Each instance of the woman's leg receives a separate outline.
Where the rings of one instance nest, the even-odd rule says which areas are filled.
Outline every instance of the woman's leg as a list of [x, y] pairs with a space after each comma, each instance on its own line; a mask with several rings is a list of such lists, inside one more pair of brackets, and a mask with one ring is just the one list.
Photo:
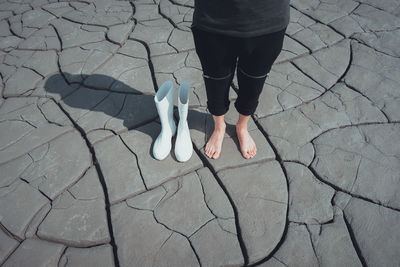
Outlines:
[[205, 147], [205, 154], [210, 158], [217, 159], [219, 156], [221, 152], [222, 144], [225, 132], [226, 126], [224, 119], [224, 115], [217, 116], [213, 115], [214, 125], [214, 130]]
[[211, 33], [194, 28], [192, 28], [196, 52], [201, 62], [207, 97], [207, 106], [210, 113], [212, 114], [214, 122], [214, 130], [205, 147], [205, 154], [210, 158], [218, 158], [220, 154], [226, 126], [224, 119], [224, 114], [229, 110], [229, 90], [234, 74], [237, 58], [233, 46], [233, 42], [235, 38]]
[[255, 111], [258, 105], [258, 101], [268, 74], [274, 62], [281, 51], [283, 43], [284, 35], [286, 29], [278, 32], [255, 37], [242, 39], [237, 70], [238, 86], [239, 86], [238, 97], [235, 103], [235, 107], [239, 113], [239, 119], [236, 125], [236, 130], [239, 141], [242, 154], [244, 158], [251, 158], [255, 156], [257, 148], [255, 143], [248, 131], [247, 124], [250, 117]]
[[254, 141], [250, 135], [247, 128], [249, 119], [250, 119], [250, 115], [243, 115], [239, 113], [239, 117], [238, 121], [236, 125], [236, 131], [240, 145], [240, 149], [244, 158], [248, 159], [249, 158], [253, 158], [255, 155], [257, 151], [256, 145]]

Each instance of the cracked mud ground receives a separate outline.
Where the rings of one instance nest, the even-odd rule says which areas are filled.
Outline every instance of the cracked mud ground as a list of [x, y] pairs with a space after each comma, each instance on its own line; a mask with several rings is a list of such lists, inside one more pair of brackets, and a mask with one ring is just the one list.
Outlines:
[[[232, 104], [226, 118], [227, 130], [220, 159], [210, 160], [204, 155], [204, 146], [213, 129], [212, 119], [206, 108], [206, 97], [201, 67], [195, 51], [190, 27], [193, 11], [193, 0], [80, 1], [23, 0], [0, 0], [0, 9], [0, 266], [243, 266], [400, 266], [400, 234], [400, 3], [396, 0], [375, 1], [369, 0], [291, 0], [291, 20], [285, 38], [284, 47], [267, 80], [256, 112], [250, 122], [251, 133], [258, 146], [258, 154], [247, 161], [240, 154], [235, 129], [237, 114]], [[186, 80], [191, 86], [189, 125], [195, 152], [188, 162], [179, 163], [172, 153], [162, 162], [151, 157], [152, 144], [161, 129], [153, 98], [159, 86], [169, 78], [177, 86]], [[238, 88], [235, 78], [231, 90], [231, 101], [235, 100]]]

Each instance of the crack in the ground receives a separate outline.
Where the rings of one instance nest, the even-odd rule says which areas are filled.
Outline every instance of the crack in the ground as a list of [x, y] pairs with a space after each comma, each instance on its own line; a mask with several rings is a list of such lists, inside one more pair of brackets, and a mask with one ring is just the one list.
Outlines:
[[102, 172], [99, 164], [97, 160], [96, 154], [94, 149], [87, 137], [83, 129], [75, 122], [67, 111], [63, 108], [61, 104], [56, 103], [62, 112], [68, 117], [75, 129], [79, 132], [81, 136], [84, 140], [91, 155], [93, 163], [96, 169], [99, 179], [100, 183], [101, 183], [104, 195], [105, 207], [107, 219], [107, 223], [111, 241], [110, 240], [110, 244], [113, 250], [114, 260], [116, 267], [120, 266], [119, 262], [118, 253], [118, 247], [115, 241], [112, 223], [110, 207], [110, 203], [108, 193], [108, 189]]
[[350, 195], [353, 197], [361, 199], [370, 203], [372, 203], [395, 211], [400, 212], [400, 209], [398, 208], [392, 207], [385, 204], [379, 202], [379, 201], [371, 199], [361, 195], [342, 188], [322, 178], [312, 166], [307, 166], [303, 163], [299, 162], [298, 163], [308, 168], [319, 181], [323, 183], [328, 185], [337, 191], [340, 191]]
[[146, 191], [148, 191], [149, 190], [146, 184], [141, 168], [139, 164], [139, 161], [138, 156], [126, 143], [120, 135], [117, 136], [119, 137], [121, 141], [124, 145], [135, 157], [137, 165], [140, 175], [141, 179]]
[[214, 217], [210, 219], [203, 224], [191, 234], [188, 236], [187, 237], [188, 239], [192, 237], [194, 235], [204, 227], [210, 222], [214, 220], [217, 220], [217, 217]]
[[371, 104], [377, 108], [383, 115], [389, 123], [392, 122], [387, 114], [381, 109], [383, 108], [378, 107], [374, 101], [372, 100], [366, 95], [356, 88], [350, 85], [344, 80], [343, 79], [343, 83], [350, 89], [358, 93], [364, 97], [368, 100], [369, 100]]
[[166, 192], [166, 193], [160, 201], [160, 202], [164, 202], [176, 195], [181, 188], [182, 188], [182, 184], [179, 178], [182, 176], [179, 176], [175, 178], [176, 180], [177, 186], [176, 190], [167, 196], [168, 192], [169, 194], [170, 192], [165, 186], [165, 184], [168, 182], [164, 182], [164, 183], [160, 185]]
[[[183, 4], [179, 3], [174, 0], [167, 0], [174, 5], [185, 7], [187, 7], [192, 9], [195, 7], [187, 4]], [[189, 2], [191, 1], [186, 1]]]
[[[304, 75], [311, 80], [323, 88], [327, 91], [331, 88], [327, 88], [323, 85], [313, 78], [308, 74], [301, 69], [298, 65], [293, 62], [291, 62], [289, 63], [293, 66]], [[321, 95], [317, 97], [323, 96]], [[334, 86], [333, 84], [332, 88]]]
[[[398, 57], [387, 53], [387, 52], [380, 50], [379, 49], [372, 46], [362, 40], [357, 38], [352, 35], [347, 39], [349, 39], [356, 42], [361, 44], [373, 50], [377, 53], [384, 54], [384, 55], [397, 60], [400, 58]], [[360, 32], [358, 33], [353, 33], [356, 34], [364, 34], [367, 32]], [[378, 36], [375, 37], [379, 38]]]
[[149, 47], [147, 43], [139, 39], [134, 38], [130, 37], [129, 36], [128, 40], [133, 40], [138, 42], [142, 44], [145, 48], [147, 52], [147, 60], [150, 71], [151, 76], [153, 84], [153, 86], [156, 93], [158, 89], [158, 87], [157, 80], [155, 74], [155, 72], [151, 57], [151, 52]]
[[260, 124], [255, 118], [252, 114], [252, 118], [255, 124], [264, 137], [267, 141], [271, 148], [274, 152], [275, 156], [275, 158], [278, 162], [280, 166], [285, 178], [288, 195], [287, 203], [286, 216], [285, 224], [283, 232], [281, 238], [278, 242], [273, 250], [265, 257], [261, 260], [251, 265], [251, 267], [256, 266], [267, 261], [271, 258], [272, 258], [276, 251], [279, 249], [286, 239], [289, 223], [289, 217], [288, 219], [289, 213], [289, 181], [287, 172], [285, 167], [284, 166], [283, 161], [279, 154], [277, 149], [275, 147], [269, 137], [267, 133]]
[[288, 205], [288, 203], [283, 202], [267, 198], [265, 198], [257, 196], [248, 195], [247, 197], [249, 198], [260, 199], [266, 201], [268, 201], [273, 202], [279, 204]]
[[344, 210], [343, 212], [343, 218], [347, 228], [352, 244], [363, 267], [367, 267], [366, 261], [363, 255], [359, 245], [355, 237], [355, 235], [351, 226], [347, 219]]
[[0, 222], [0, 231], [2, 231], [7, 235], [14, 239], [20, 243], [24, 240], [15, 235], [10, 231]]
[[[228, 219], [220, 218], [216, 218], [216, 220], [221, 230], [229, 234], [230, 234], [234, 235], [237, 239], [237, 234], [233, 232], [229, 231], [225, 229], [224, 228], [221, 224], [220, 220], [228, 220]], [[229, 219], [233, 219], [233, 220], [236, 218], [232, 217], [230, 218]]]
[[306, 229], [308, 233], [309, 238], [313, 252], [318, 264], [318, 266], [321, 266], [321, 264], [316, 251], [313, 240], [312, 239], [312, 235], [309, 228], [307, 224], [304, 224]]
[[[37, 105], [36, 105], [38, 109], [44, 118], [49, 124], [53, 124], [60, 127], [64, 127], [65, 126], [61, 124], [56, 122], [52, 121], [49, 119], [48, 118], [42, 109], [42, 106], [43, 105], [47, 103], [48, 102], [45, 102], [40, 104], [43, 104], [41, 105], [40, 106], [38, 102]], [[54, 104], [56, 104], [54, 100], [51, 98], [47, 101], [53, 101]]]
[[206, 167], [208, 167], [211, 172], [219, 185], [224, 192], [228, 199], [234, 212], [235, 222], [239, 244], [241, 249], [244, 261], [244, 266], [248, 266], [249, 258], [248, 253], [241, 232], [241, 228], [239, 222], [238, 216], [239, 216], [237, 207], [236, 206], [234, 202], [227, 189], [218, 176], [215, 170], [205, 157], [194, 144], [193, 148], [195, 152]]
[[[155, 3], [157, 2], [154, 0], [153, 0], [155, 4], [157, 4], [157, 8], [158, 14], [169, 22], [174, 28], [175, 29], [179, 29], [179, 26], [170, 18], [161, 11], [160, 3]], [[171, 32], [172, 34], [172, 31]]]
[[206, 195], [203, 184], [202, 184], [200, 176], [198, 172], [196, 171], [195, 171], [198, 182], [199, 181], [202, 191], [201, 189], [203, 196], [203, 200], [207, 208], [210, 212], [211, 214], [215, 216], [215, 218], [219, 218], [218, 217], [210, 207], [207, 201], [206, 200]]
[[[95, 152], [92, 145], [87, 138], [86, 134], [82, 128], [76, 123], [62, 107], [59, 103], [56, 103], [60, 108], [65, 115], [69, 118], [75, 128], [80, 132], [86, 143], [92, 156], [93, 162], [99, 175], [102, 186], [106, 200], [105, 199], [106, 205], [107, 217], [109, 224], [108, 224], [112, 241], [111, 246], [112, 245], [114, 253], [114, 257], [116, 258], [116, 265], [119, 266], [117, 251], [117, 247], [114, 240], [112, 229], [110, 213], [109, 206], [110, 206], [107, 193], [107, 188], [98, 163], [96, 159]], [[196, 152], [199, 156], [203, 162], [212, 172], [214, 176], [227, 196], [234, 210], [235, 216], [235, 220], [238, 231], [238, 237], [241, 247], [243, 255], [247, 257], [244, 259], [248, 261], [247, 253], [243, 240], [240, 239], [241, 237], [239, 233], [238, 213], [235, 206], [226, 189], [218, 178], [217, 174], [208, 161], [200, 152], [197, 148]], [[294, 161], [283, 161], [280, 157], [278, 153], [276, 148], [274, 147], [267, 134], [258, 123], [253, 115], [253, 119], [255, 120], [256, 124], [269, 143], [271, 147], [274, 151], [277, 160], [280, 164], [283, 171], [285, 175], [286, 180], [288, 180], [287, 177], [286, 170], [284, 169], [283, 162], [296, 162], [301, 164], [305, 166], [304, 164], [300, 162]], [[141, 43], [145, 46], [147, 52], [148, 62], [153, 83], [156, 92], [158, 87], [157, 85], [156, 74], [153, 67], [151, 60], [150, 51], [149, 47], [146, 42], [130, 38], [133, 40], [135, 40]], [[364, 266], [366, 266], [365, 260], [362, 256], [355, 239], [350, 226], [343, 213], [344, 218], [350, 234], [354, 246], [361, 261]], [[306, 166], [312, 171], [317, 179], [334, 188], [335, 188], [335, 195], [337, 191], [347, 192], [345, 193], [349, 194], [354, 197], [358, 197], [364, 200], [372, 202], [379, 205], [381, 205], [371, 200], [367, 199], [363, 199], [363, 197], [358, 196], [336, 187], [321, 179], [317, 176], [311, 166]], [[282, 262], [273, 255], [277, 249], [286, 238], [287, 224], [288, 219], [285, 226], [285, 230], [280, 241], [276, 247], [270, 255], [262, 261], [266, 261], [266, 259], [272, 257], [286, 266], [286, 264]], [[179, 27], [174, 21], [164, 14], [160, 8], [160, 4], [158, 4], [158, 11], [160, 15], [169, 21], [173, 25], [175, 30]], [[344, 37], [344, 35], [331, 26], [323, 23], [317, 20], [310, 15], [308, 15], [298, 10], [301, 13], [310, 18], [314, 21], [316, 21], [330, 28], [337, 33]], [[338, 81], [343, 80], [351, 65], [352, 59], [352, 49], [350, 45], [350, 61], [345, 71]], [[194, 7], [184, 4], [177, 3], [173, 0], [169, 0], [172, 4], [187, 7], [192, 8]], [[357, 92], [368, 99], [371, 103], [375, 103], [356, 89], [352, 88], [343, 81], [349, 88]], [[54, 25], [50, 24], [54, 29], [62, 47], [62, 42], [59, 34], [55, 28]], [[138, 161], [138, 156], [134, 153], [137, 161], [137, 165], [139, 169], [141, 177], [143, 178]], [[198, 260], [201, 266], [200, 258], [198, 256], [189, 240], [189, 242]], [[38, 105], [39, 110], [48, 122], [51, 123], [47, 118], [39, 106]], [[133, 2], [129, 1], [132, 6], [133, 12], [133, 16], [136, 11]], [[11, 25], [7, 18], [7, 20], [11, 33], [18, 37], [18, 35], [11, 31]], [[163, 243], [160, 248], [160, 250], [172, 235], [172, 233]], [[350, 14], [359, 7], [362, 3], [358, 3], [358, 5], [348, 14]], [[203, 227], [209, 222], [217, 218], [213, 218], [199, 228], [196, 232]], [[60, 73], [64, 78], [67, 83], [70, 84], [63, 73], [60, 71]], [[204, 200], [205, 202], [205, 194], [204, 189], [201, 183]], [[348, 125], [335, 128], [334, 129], [346, 127], [351, 126], [357, 126], [355, 125]], [[116, 43], [106, 38], [108, 37], [105, 33], [106, 41], [113, 43]], [[381, 110], [389, 123], [390, 121], [387, 115]], [[315, 51], [311, 51], [308, 47], [304, 46], [308, 49], [310, 54], [317, 52]], [[379, 124], [377, 123], [364, 123], [359, 125]], [[384, 53], [365, 44], [363, 44], [379, 52], [385, 54]], [[215, 215], [210, 208], [206, 202], [207, 207], [211, 212], [215, 217]], [[128, 149], [130, 148], [124, 142], [122, 138], [120, 137], [121, 140]], [[149, 122], [145, 122], [138, 126], [133, 127], [137, 128]], [[311, 234], [306, 224], [306, 226], [311, 240]], [[61, 71], [59, 60], [57, 60], [58, 67]], [[326, 132], [333, 129], [328, 129], [319, 135], [317, 137]], [[316, 155], [314, 152], [313, 160], [310, 162], [314, 162]], [[60, 257], [60, 260], [66, 249], [65, 247]], [[71, 4], [69, 5], [78, 11], [78, 9]], [[373, 8], [384, 11], [380, 8], [379, 8], [373, 6]], [[123, 104], [120, 110], [118, 114], [123, 110]], [[80, 1], [83, 3], [89, 4], [88, 2]], [[40, 75], [40, 73], [37, 73], [35, 70], [31, 69], [33, 71]], [[195, 94], [198, 99], [199, 99], [199, 95]], [[361, 159], [359, 163], [358, 168], [360, 167]], [[32, 5], [30, 5], [31, 9], [34, 9]], [[304, 73], [308, 78], [312, 78]], [[93, 24], [93, 25], [102, 26], [102, 25]], [[355, 180], [354, 180], [352, 188], [354, 186]], [[315, 99], [322, 96], [322, 95], [316, 97]], [[169, 45], [169, 37], [167, 42]], [[314, 253], [315, 253], [314, 245], [313, 247]], [[154, 1], [155, 5], [158, 2]], [[50, 99], [55, 102], [53, 98]], [[359, 39], [358, 42], [362, 43]], [[95, 106], [101, 103], [104, 99], [103, 100]], [[150, 120], [154, 122], [154, 119]], [[288, 209], [287, 211], [287, 217], [288, 215]], [[111, 57], [115, 54], [114, 52]], [[67, 18], [62, 18], [67, 20]], [[172, 33], [171, 30], [170, 37]], [[311, 101], [310, 99], [307, 103]], [[95, 6], [95, 3], [92, 4]], [[312, 79], [314, 82], [317, 82]], [[145, 183], [144, 184], [147, 190]], [[312, 239], [311, 241], [313, 246]], [[122, 46], [118, 44], [120, 47]], [[104, 65], [104, 63], [100, 65]], [[398, 211], [400, 210], [394, 209]], [[177, 50], [176, 48], [173, 49]], [[58, 124], [54, 123], [59, 126]], [[153, 214], [154, 217], [154, 211]]]
[[0, 231], [3, 231], [4, 233], [12, 238], [18, 242], [18, 244], [13, 250], [9, 252], [8, 256], [2, 259], [2, 263], [8, 262], [7, 261], [11, 256], [21, 245], [23, 240], [19, 240], [19, 238], [11, 234], [0, 222]]
[[[176, 230], [169, 227], [165, 224], [161, 222], [156, 218], [154, 210], [150, 209], [142, 209], [131, 206], [128, 204], [127, 204], [125, 200], [126, 205], [130, 208], [143, 211], [148, 211], [152, 213], [153, 218], [157, 224], [159, 224], [163, 226], [170, 231], [179, 235], [183, 236], [189, 243], [195, 255], [200, 266], [202, 266], [201, 263], [200, 258], [197, 253], [189, 237], [182, 233]], [[204, 223], [207, 224], [208, 222]], [[216, 218], [211, 219], [212, 220]]]
[[68, 259], [69, 258], [65, 257], [65, 262], [63, 266], [59, 265], [61, 264], [61, 261], [66, 252], [66, 251], [68, 247], [66, 246], [65, 246], [59, 258], [57, 265], [59, 267], [66, 267], [68, 263]]
[[346, 39], [346, 36], [340, 32], [330, 25], [328, 24], [326, 24], [320, 20], [311, 16], [311, 15], [305, 13], [300, 10], [292, 5], [289, 6], [297, 11], [310, 19], [319, 23], [327, 27], [328, 27], [343, 38], [344, 39]]

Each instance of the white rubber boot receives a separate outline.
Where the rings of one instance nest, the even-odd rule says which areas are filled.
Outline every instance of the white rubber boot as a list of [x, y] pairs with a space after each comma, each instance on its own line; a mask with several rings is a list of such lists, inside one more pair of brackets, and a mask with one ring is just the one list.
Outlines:
[[162, 128], [160, 133], [155, 141], [153, 148], [153, 155], [155, 159], [162, 160], [167, 157], [170, 152], [171, 148], [171, 138], [175, 135], [176, 131], [176, 126], [175, 122], [173, 118], [174, 94], [174, 85], [172, 81], [168, 80], [161, 85], [154, 98], [154, 99], [160, 119]]
[[191, 140], [190, 133], [187, 121], [188, 110], [190, 90], [190, 85], [184, 81], [179, 87], [178, 98], [179, 121], [178, 125], [177, 136], [175, 146], [175, 154], [177, 161], [184, 162], [190, 159], [193, 151], [193, 148]]

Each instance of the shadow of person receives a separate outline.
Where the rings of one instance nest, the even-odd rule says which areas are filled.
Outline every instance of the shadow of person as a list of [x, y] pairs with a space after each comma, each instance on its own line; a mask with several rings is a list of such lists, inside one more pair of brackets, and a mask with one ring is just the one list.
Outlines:
[[[153, 94], [145, 94], [138, 90], [110, 76], [99, 74], [95, 74], [87, 75], [83, 74], [57, 73], [48, 78], [44, 86], [46, 93], [56, 99], [75, 125], [81, 129], [92, 144], [118, 134], [134, 129], [152, 137], [152, 141], [148, 151], [151, 157], [154, 158], [152, 152], [154, 142], [161, 130], [158, 113], [155, 104]], [[203, 139], [196, 136], [204, 136], [204, 142], [209, 139], [213, 130], [213, 122], [212, 115], [208, 113], [205, 109], [201, 110], [189, 108], [188, 115], [188, 120], [189, 128], [194, 130], [195, 134], [191, 134], [193, 138]], [[234, 125], [227, 124], [227, 133], [230, 137], [234, 135]], [[179, 121], [179, 117], [178, 112], [174, 112], [177, 126]], [[196, 140], [196, 143], [203, 147], [202, 140]], [[173, 151], [176, 136], [172, 139], [173, 145], [171, 151]], [[153, 127], [141, 127], [150, 123]], [[80, 81], [67, 84], [66, 80], [71, 81]], [[175, 111], [177, 111], [177, 100], [175, 99]], [[175, 161], [174, 153], [170, 153]], [[177, 89], [174, 96], [177, 98]], [[237, 140], [235, 142], [239, 148]]]

